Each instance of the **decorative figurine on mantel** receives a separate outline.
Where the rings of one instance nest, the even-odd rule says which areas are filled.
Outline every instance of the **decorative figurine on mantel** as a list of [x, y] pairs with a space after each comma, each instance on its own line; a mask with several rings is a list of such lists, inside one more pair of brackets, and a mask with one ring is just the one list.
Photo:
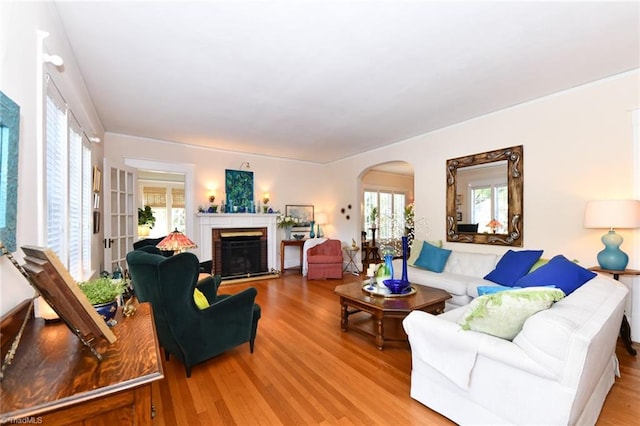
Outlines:
[[218, 206], [212, 203], [216, 202], [215, 201], [215, 197], [216, 198], [214, 194], [210, 194], [209, 199], [210, 205], [207, 211], [209, 213], [217, 213], [217, 210]]

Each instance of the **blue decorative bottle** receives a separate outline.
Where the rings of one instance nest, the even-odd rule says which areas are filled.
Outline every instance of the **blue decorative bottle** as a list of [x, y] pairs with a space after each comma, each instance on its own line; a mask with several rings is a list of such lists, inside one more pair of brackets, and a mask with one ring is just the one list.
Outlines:
[[407, 236], [403, 236], [401, 237], [402, 243], [403, 257], [402, 268], [402, 274], [401, 281], [406, 282], [408, 282], [407, 262], [408, 244], [408, 238]]
[[310, 221], [310, 230], [309, 237], [311, 238], [315, 238], [315, 233], [314, 229], [315, 221], [311, 220], [313, 221]]
[[385, 254], [384, 257], [385, 266], [387, 269], [388, 273], [390, 277], [389, 279], [393, 279], [394, 275], [393, 258], [393, 254]]

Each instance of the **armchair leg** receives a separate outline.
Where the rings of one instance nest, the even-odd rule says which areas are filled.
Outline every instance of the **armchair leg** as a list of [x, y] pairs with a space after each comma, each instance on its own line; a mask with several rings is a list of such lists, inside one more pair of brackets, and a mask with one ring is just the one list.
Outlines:
[[170, 360], [170, 355], [169, 351], [165, 349], [164, 351], [165, 353], [165, 360], [168, 361]]
[[253, 353], [254, 351], [254, 345], [255, 339], [251, 339], [250, 342], [250, 353]]
[[185, 364], [186, 372], [186, 377], [189, 378], [191, 377], [191, 367], [186, 365]]

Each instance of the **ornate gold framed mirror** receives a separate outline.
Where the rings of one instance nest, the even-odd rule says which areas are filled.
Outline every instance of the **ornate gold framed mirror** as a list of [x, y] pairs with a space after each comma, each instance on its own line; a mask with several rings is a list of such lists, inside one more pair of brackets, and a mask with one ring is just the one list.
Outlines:
[[447, 188], [446, 211], [447, 241], [454, 242], [516, 246], [522, 247], [523, 243], [523, 146], [521, 145], [447, 160], [446, 167], [446, 182]]

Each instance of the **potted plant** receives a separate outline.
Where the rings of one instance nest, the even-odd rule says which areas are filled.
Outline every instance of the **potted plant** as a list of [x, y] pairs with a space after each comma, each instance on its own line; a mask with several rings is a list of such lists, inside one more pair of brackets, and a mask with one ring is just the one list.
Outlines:
[[138, 236], [148, 236], [150, 229], [152, 229], [155, 224], [156, 219], [150, 206], [146, 205], [145, 204], [144, 208], [138, 208]]
[[377, 220], [378, 214], [378, 209], [377, 207], [373, 207], [370, 212], [370, 216], [369, 217], [371, 224], [371, 228], [374, 229], [377, 227], [376, 218]]
[[117, 310], [117, 299], [125, 290], [125, 280], [114, 280], [109, 277], [101, 277], [88, 281], [79, 283], [80, 288], [90, 302], [108, 324], [113, 319]]

